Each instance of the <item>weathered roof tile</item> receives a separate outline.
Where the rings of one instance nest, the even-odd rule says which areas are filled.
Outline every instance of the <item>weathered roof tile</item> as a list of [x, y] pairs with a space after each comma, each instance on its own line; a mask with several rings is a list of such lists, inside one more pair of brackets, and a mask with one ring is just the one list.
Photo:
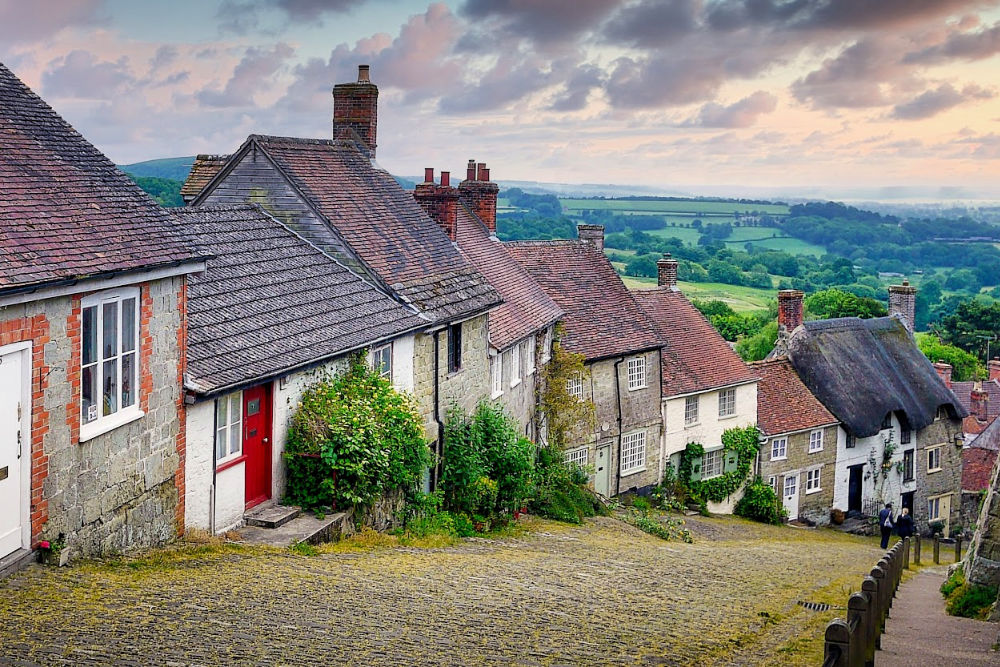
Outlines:
[[765, 435], [772, 436], [807, 429], [836, 424], [837, 420], [808, 389], [801, 380], [786, 357], [771, 360], [751, 363], [751, 370], [761, 377], [757, 387], [758, 406], [757, 415], [758, 425]]

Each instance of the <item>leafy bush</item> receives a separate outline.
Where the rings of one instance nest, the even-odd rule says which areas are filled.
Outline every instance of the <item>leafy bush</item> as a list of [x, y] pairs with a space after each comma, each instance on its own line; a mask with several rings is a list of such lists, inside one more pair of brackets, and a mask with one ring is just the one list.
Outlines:
[[365, 507], [387, 493], [402, 491], [408, 496], [415, 494], [424, 472], [431, 462], [431, 454], [423, 438], [422, 421], [411, 399], [395, 391], [389, 381], [367, 367], [357, 354], [346, 371], [334, 377], [321, 380], [306, 391], [292, 420], [285, 455], [288, 468], [287, 501], [307, 507]]
[[773, 488], [768, 484], [764, 483], [758, 476], [746, 489], [743, 497], [734, 508], [734, 514], [759, 522], [776, 525], [780, 524], [786, 519], [787, 513]]
[[998, 587], [994, 586], [982, 586], [971, 584], [963, 584], [954, 590], [948, 599], [946, 606], [946, 610], [948, 614], [955, 616], [985, 620], [993, 603], [997, 600]]
[[961, 566], [958, 566], [940, 587], [940, 591], [946, 599], [959, 587], [965, 584], [964, 572]]
[[574, 524], [582, 523], [583, 519], [605, 513], [604, 509], [594, 493], [587, 486], [588, 474], [578, 466], [565, 463], [563, 452], [550, 446], [539, 450], [535, 469], [536, 488], [535, 495], [529, 506], [532, 512], [541, 517]]
[[665, 540], [680, 539], [686, 543], [693, 543], [693, 538], [689, 530], [683, 527], [685, 522], [681, 519], [666, 519], [662, 521], [644, 512], [638, 512], [633, 509], [625, 514], [623, 518], [625, 522], [636, 527], [645, 532]]

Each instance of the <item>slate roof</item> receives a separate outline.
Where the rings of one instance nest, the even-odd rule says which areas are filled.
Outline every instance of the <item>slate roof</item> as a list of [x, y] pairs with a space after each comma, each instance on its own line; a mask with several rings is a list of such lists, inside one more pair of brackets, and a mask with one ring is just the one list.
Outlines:
[[196, 197], [225, 165], [230, 156], [225, 155], [198, 154], [180, 191], [181, 196], [187, 201]]
[[987, 489], [990, 484], [992, 471], [1000, 451], [1000, 419], [994, 419], [990, 425], [971, 442], [969, 446], [962, 450], [963, 469], [962, 474], [962, 490], [975, 491]]
[[802, 381], [787, 358], [779, 358], [771, 360], [751, 363], [751, 368], [760, 378], [757, 387], [757, 422], [762, 431], [769, 436], [832, 425], [838, 423], [836, 419], [809, 390]]
[[919, 431], [932, 423], [940, 406], [947, 406], [951, 415], [961, 418], [967, 414], [952, 391], [947, 388], [900, 321], [891, 317], [869, 319], [843, 318], [806, 322], [792, 334], [788, 346], [789, 358], [804, 383], [854, 436], [867, 437], [877, 433], [886, 414], [891, 412], [903, 414], [911, 428]]
[[676, 396], [706, 391], [711, 389], [754, 381], [756, 376], [718, 333], [708, 320], [694, 307], [680, 291], [665, 286], [631, 293], [650, 320], [663, 343], [662, 383], [664, 397]]
[[512, 257], [503, 243], [493, 236], [479, 218], [460, 203], [458, 209], [456, 236], [460, 249], [467, 258], [501, 295], [504, 303], [491, 312], [489, 318], [489, 341], [497, 350], [502, 350], [540, 330], [552, 324], [562, 316], [563, 311], [521, 265]]
[[166, 213], [124, 173], [15, 77], [10, 70], [0, 64], [0, 254], [0, 292], [28, 289], [50, 283], [185, 263], [200, 259]]
[[[991, 421], [1000, 415], [1000, 381], [995, 380], [984, 380], [982, 383], [982, 390], [987, 393], [988, 397], [987, 402], [987, 413], [988, 421]], [[971, 407], [971, 393], [975, 385], [975, 381], [962, 381], [960, 382], [952, 382], [952, 390], [964, 408], [969, 411]]]
[[191, 232], [204, 250], [214, 254], [205, 272], [188, 277], [188, 388], [200, 394], [211, 394], [284, 374], [289, 370], [337, 356], [427, 325], [426, 319], [414, 313], [412, 309], [393, 300], [254, 205], [225, 205], [170, 210], [175, 220]]
[[562, 341], [567, 350], [584, 355], [588, 361], [659, 348], [661, 343], [650, 322], [603, 253], [588, 242], [575, 240], [562, 241], [531, 241], [509, 242], [505, 244], [510, 253], [564, 312], [565, 334]]
[[389, 173], [377, 166], [357, 142], [348, 140], [305, 139], [257, 135], [251, 135], [237, 154], [253, 149], [262, 151], [271, 159], [292, 185], [329, 224], [327, 230], [329, 237], [308, 239], [320, 246], [329, 243], [347, 246], [362, 263], [400, 296], [416, 305], [436, 322], [448, 321], [481, 313], [501, 303], [501, 298], [488, 282], [463, 256], [439, 227]]

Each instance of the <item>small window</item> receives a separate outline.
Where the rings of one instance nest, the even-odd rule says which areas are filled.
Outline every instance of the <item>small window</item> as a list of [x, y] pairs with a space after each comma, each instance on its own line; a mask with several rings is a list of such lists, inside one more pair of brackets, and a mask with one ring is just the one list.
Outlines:
[[776, 495], [780, 494], [780, 490], [778, 484], [778, 477], [774, 476], [768, 476], [768, 483], [774, 491]]
[[928, 473], [936, 472], [941, 470], [941, 447], [939, 446], [927, 450], [927, 469]]
[[735, 415], [735, 388], [719, 391], [719, 418]]
[[566, 463], [584, 467], [588, 464], [588, 447], [582, 447], [575, 449], [566, 451], [564, 457]]
[[774, 438], [771, 443], [771, 461], [779, 460], [783, 460], [787, 458], [787, 438]]
[[503, 363], [501, 354], [498, 354], [490, 359], [491, 383], [492, 390], [491, 395], [492, 398], [496, 398], [503, 394], [502, 381], [502, 373]]
[[685, 400], [685, 425], [689, 425], [697, 423], [699, 419], [699, 396], [688, 396]]
[[846, 437], [846, 448], [856, 448], [856, 437], [852, 434], [848, 433]]
[[900, 435], [900, 444], [910, 444], [912, 440], [912, 431], [907, 428], [901, 428]]
[[646, 462], [646, 433], [643, 431], [622, 435], [621, 464], [621, 475], [626, 475], [644, 470]]
[[915, 478], [915, 449], [904, 450], [903, 459], [903, 482], [912, 482]]
[[629, 358], [627, 367], [628, 387], [629, 391], [646, 388], [645, 358], [640, 356], [640, 357]]
[[570, 395], [575, 397], [581, 401], [583, 398], [583, 382], [582, 378], [579, 374], [567, 380], [567, 390]]
[[449, 372], [456, 372], [460, 370], [462, 366], [462, 323], [450, 325], [448, 339], [448, 362]]
[[809, 453], [819, 452], [823, 450], [823, 430], [815, 430], [810, 433], [809, 442]]
[[536, 371], [536, 364], [535, 362], [537, 341], [536, 336], [533, 335], [529, 337], [527, 342], [526, 359], [526, 375], [530, 376]]
[[885, 416], [881, 425], [881, 430], [887, 430], [892, 428], [892, 417], [891, 413], [887, 413]]
[[702, 479], [706, 479], [722, 475], [724, 463], [724, 449], [717, 449], [711, 451], [705, 452], [703, 456], [702, 471]]
[[215, 454], [216, 462], [224, 462], [239, 457], [242, 453], [242, 392], [235, 392], [224, 397], [217, 399], [215, 403], [216, 413]]
[[806, 474], [806, 494], [817, 492], [821, 490], [821, 469], [808, 470]]
[[928, 499], [928, 521], [940, 520], [941, 516], [940, 505], [940, 497], [937, 497]]
[[112, 426], [130, 419], [130, 415], [140, 416], [138, 396], [140, 387], [138, 379], [139, 359], [139, 290], [134, 287], [86, 296], [81, 302], [81, 340], [80, 393], [81, 425], [83, 429], [93, 431], [105, 424]]
[[789, 498], [794, 498], [797, 494], [797, 484], [798, 478], [797, 474], [791, 474], [784, 477], [784, 497]]
[[543, 339], [542, 362], [548, 362], [551, 358], [551, 354], [553, 339], [553, 331], [551, 327], [546, 330]]
[[521, 383], [521, 348], [520, 344], [516, 344], [510, 349], [511, 361], [511, 376], [510, 385], [512, 388]]
[[374, 349], [372, 353], [372, 369], [382, 377], [391, 380], [392, 376], [392, 345], [388, 344]]

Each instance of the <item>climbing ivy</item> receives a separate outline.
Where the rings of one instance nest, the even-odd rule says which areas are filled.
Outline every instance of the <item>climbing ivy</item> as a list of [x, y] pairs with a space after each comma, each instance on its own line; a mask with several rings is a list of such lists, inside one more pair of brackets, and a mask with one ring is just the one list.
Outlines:
[[688, 493], [692, 498], [714, 502], [721, 502], [745, 485], [751, 471], [752, 465], [760, 446], [760, 431], [755, 425], [725, 430], [722, 436], [723, 451], [737, 453], [737, 464], [735, 469], [707, 480], [692, 480], [693, 469], [696, 462], [700, 465], [704, 452], [704, 447], [698, 443], [690, 442], [681, 454], [678, 475], [679, 479], [686, 484]]
[[540, 401], [541, 414], [547, 426], [549, 444], [560, 451], [569, 446], [573, 433], [586, 434], [593, 431], [596, 421], [596, 408], [592, 401], [578, 398], [569, 392], [569, 381], [576, 379], [587, 380], [588, 372], [584, 364], [584, 355], [568, 352], [562, 347], [561, 338], [564, 332], [563, 323], [558, 323], [555, 327], [551, 358], [542, 371], [543, 389], [540, 393]]

